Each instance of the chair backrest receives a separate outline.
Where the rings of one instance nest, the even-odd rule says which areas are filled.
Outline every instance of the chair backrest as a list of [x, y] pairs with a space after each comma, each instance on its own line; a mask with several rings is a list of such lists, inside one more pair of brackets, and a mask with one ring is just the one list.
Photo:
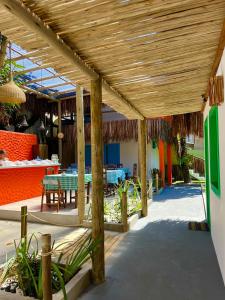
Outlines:
[[55, 174], [55, 169], [52, 167], [47, 167], [45, 170], [45, 175], [50, 175]]
[[61, 184], [59, 179], [55, 179], [45, 178], [42, 180], [42, 185], [43, 185], [45, 189], [56, 189], [54, 190], [59, 189], [60, 191], [61, 187]]
[[133, 166], [133, 177], [137, 177], [137, 163], [134, 163]]
[[108, 166], [107, 164], [107, 169], [109, 170], [113, 170], [117, 169], [117, 166], [113, 164], [109, 164]]
[[107, 169], [105, 168], [103, 168], [103, 180], [104, 184], [107, 184]]

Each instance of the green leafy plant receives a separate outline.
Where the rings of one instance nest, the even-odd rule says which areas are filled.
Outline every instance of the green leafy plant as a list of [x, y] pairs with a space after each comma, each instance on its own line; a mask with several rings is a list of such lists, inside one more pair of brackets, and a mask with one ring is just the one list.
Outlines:
[[104, 203], [104, 218], [106, 222], [111, 222], [120, 223], [122, 222], [121, 215], [121, 204], [123, 191], [127, 193], [127, 206], [128, 216], [130, 216], [134, 214], [140, 210], [141, 208], [141, 200], [140, 196], [141, 184], [139, 179], [135, 182], [132, 180], [127, 180], [119, 184], [117, 191], [118, 198], [111, 199], [109, 200], [107, 199]]
[[[18, 111], [20, 107], [18, 104], [4, 103], [0, 103], [0, 123], [4, 126], [6, 126], [14, 114], [14, 113]], [[0, 70], [0, 85], [6, 84], [9, 81], [10, 77], [10, 73], [11, 69], [19, 69], [23, 70], [24, 68], [23, 66], [12, 60], [11, 63], [9, 59], [5, 59], [3, 66]], [[14, 76], [14, 82], [19, 86], [23, 84], [23, 81], [19, 75], [15, 75], [17, 76]]]
[[[38, 299], [43, 299], [42, 273], [41, 256], [39, 249], [38, 241], [35, 235], [33, 233], [28, 240], [21, 239], [19, 243], [14, 242], [16, 252], [15, 256], [8, 260], [4, 267], [4, 269], [0, 281], [2, 284], [12, 277], [17, 282], [25, 297], [26, 296], [34, 297]], [[65, 287], [66, 283], [80, 270], [84, 263], [88, 261], [96, 250], [99, 243], [99, 240], [93, 240], [90, 234], [85, 234], [78, 241], [71, 243], [67, 242], [59, 244], [56, 248], [53, 241], [52, 250], [54, 254], [59, 253], [55, 260], [52, 260], [51, 270], [52, 278], [52, 289], [54, 293], [62, 289], [64, 295], [64, 299], [67, 300], [67, 297]], [[64, 249], [59, 251], [59, 248]]]

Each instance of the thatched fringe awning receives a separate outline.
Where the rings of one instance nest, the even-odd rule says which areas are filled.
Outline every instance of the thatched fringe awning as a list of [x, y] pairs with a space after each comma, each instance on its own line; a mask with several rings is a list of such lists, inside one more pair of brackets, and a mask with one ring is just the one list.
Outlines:
[[179, 115], [177, 115], [173, 116], [172, 124], [173, 136], [175, 136], [178, 134], [183, 137], [193, 134], [199, 136], [199, 137], [203, 137], [203, 114], [200, 112], [196, 112], [194, 113], [190, 113]]
[[[201, 112], [194, 113], [174, 116], [169, 123], [167, 119], [147, 119], [147, 137], [148, 141], [161, 139], [167, 142], [172, 142], [174, 137], [178, 134], [185, 137], [190, 134], [194, 134], [202, 137], [203, 133], [203, 118]], [[137, 120], [120, 120], [118, 121], [113, 121], [103, 122], [103, 139], [105, 143], [110, 142], [119, 142], [133, 140], [137, 141], [138, 137]], [[76, 138], [76, 131], [74, 125], [66, 125], [63, 130], [64, 130], [64, 140], [70, 143], [74, 143], [74, 139]], [[86, 142], [90, 142], [91, 132], [91, 128], [90, 123], [85, 124], [85, 136]]]
[[[25, 103], [21, 105], [21, 109], [23, 109], [29, 111], [33, 114], [37, 116], [43, 117], [45, 113], [51, 113], [55, 115], [58, 115], [58, 107], [57, 102], [49, 102], [49, 100], [42, 98], [37, 98], [37, 95], [33, 94], [27, 94], [26, 97], [27, 95], [26, 103]], [[76, 112], [76, 102], [75, 97], [73, 98], [61, 101], [62, 116], [63, 115], [68, 115], [72, 113]], [[84, 108], [85, 110], [89, 110], [90, 104], [90, 96], [84, 96]]]

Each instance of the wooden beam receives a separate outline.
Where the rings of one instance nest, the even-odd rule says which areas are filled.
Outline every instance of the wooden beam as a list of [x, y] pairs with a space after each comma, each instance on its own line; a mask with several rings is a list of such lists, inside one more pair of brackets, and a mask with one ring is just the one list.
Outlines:
[[[219, 66], [223, 53], [225, 46], [225, 20], [224, 18], [223, 26], [221, 32], [217, 49], [214, 61], [212, 67], [209, 79], [214, 76], [215, 76]], [[202, 113], [204, 112], [207, 101], [208, 100], [204, 101], [206, 100], [204, 99], [208, 99], [208, 94], [209, 92], [208, 85], [207, 83], [207, 88], [205, 94], [203, 98], [203, 102], [201, 107], [201, 111]]]
[[[19, 21], [23, 23], [34, 32], [36, 33], [52, 47], [56, 51], [69, 62], [77, 67], [83, 73], [90, 79], [97, 79], [100, 75], [92, 68], [80, 57], [78, 53], [74, 51], [47, 25], [35, 14], [22, 3], [17, 0], [0, 0], [0, 4], [1, 4], [9, 11], [19, 19]], [[136, 115], [139, 120], [144, 118], [142, 114], [124, 97], [120, 94], [113, 88], [104, 80], [103, 84], [106, 91], [110, 93], [114, 96], [118, 98], [123, 104], [127, 105], [132, 112]]]
[[13, 73], [16, 75], [26, 74], [32, 72], [39, 70], [43, 70], [42, 69], [44, 70], [49, 67], [51, 67], [50, 64], [45, 64], [47, 65], [42, 64], [44, 65], [39, 65], [39, 66], [28, 69], [24, 69], [20, 71], [14, 71]]
[[1, 0], [0, 3], [4, 5], [4, 7], [17, 17], [18, 19], [34, 32], [38, 34], [56, 51], [61, 55], [66, 58], [73, 64], [89, 77], [93, 79], [98, 78], [98, 74], [85, 63], [76, 52], [72, 51], [72, 49], [66, 45], [62, 39], [56, 34], [52, 30], [48, 25], [45, 25], [43, 21], [23, 4], [19, 1], [15, 0]]
[[91, 108], [91, 152], [92, 174], [92, 235], [94, 239], [99, 241], [99, 244], [97, 250], [93, 255], [92, 263], [93, 277], [95, 283], [102, 283], [105, 279], [105, 270], [104, 247], [104, 209], [103, 186], [103, 149], [102, 126], [102, 115], [101, 111], [102, 101], [102, 81], [101, 76], [99, 79], [91, 81], [91, 102], [90, 100]]
[[142, 120], [138, 120], [138, 135], [140, 146], [140, 167], [141, 187], [141, 193], [142, 211], [142, 215], [143, 217], [147, 216], [148, 213], [147, 200], [147, 157], [146, 153], [147, 149], [147, 132], [146, 119]]
[[224, 18], [223, 26], [221, 32], [218, 46], [215, 58], [213, 64], [211, 72], [210, 77], [215, 76], [221, 60], [225, 46], [225, 20]]
[[[61, 133], [62, 131], [62, 114], [61, 105], [61, 101], [58, 101], [58, 133]], [[62, 165], [62, 139], [60, 138], [58, 138], [58, 150], [59, 160]]]
[[27, 84], [30, 84], [44, 81], [53, 79], [58, 78], [62, 79], [61, 78], [62, 76], [67, 75], [71, 73], [74, 73], [74, 71], [68, 71], [70, 72], [66, 72], [58, 74], [45, 77], [41, 78], [41, 77], [28, 81], [24, 82]]
[[123, 96], [115, 89], [111, 86], [104, 80], [103, 81], [103, 86], [106, 91], [113, 96], [119, 98], [121, 102], [127, 106], [132, 111], [137, 115], [137, 118], [143, 120], [144, 118], [144, 116], [137, 110], [139, 109], [134, 108], [134, 106]]
[[73, 92], [75, 93], [75, 89], [73, 88], [74, 89], [70, 89], [63, 91], [50, 93], [50, 95], [55, 96], [60, 95], [66, 93], [64, 94], [68, 93]]
[[83, 222], [85, 213], [85, 144], [84, 123], [84, 118], [83, 97], [83, 88], [79, 85], [77, 85], [76, 90], [76, 108], [77, 118], [76, 122], [77, 132], [77, 152], [78, 174], [78, 214], [80, 225]]
[[56, 101], [58, 102], [58, 100], [55, 100], [55, 99], [48, 95], [43, 93], [39, 92], [38, 91], [23, 85], [21, 87], [28, 92], [31, 93], [35, 94], [43, 98], [46, 98], [47, 99], [55, 102]]
[[[62, 86], [67, 85], [74, 85], [74, 83], [72, 82], [65, 82], [67, 81], [60, 83], [52, 85], [46, 86], [45, 87], [43, 86], [37, 89], [39, 91], [51, 89]], [[75, 90], [75, 85], [74, 88]]]

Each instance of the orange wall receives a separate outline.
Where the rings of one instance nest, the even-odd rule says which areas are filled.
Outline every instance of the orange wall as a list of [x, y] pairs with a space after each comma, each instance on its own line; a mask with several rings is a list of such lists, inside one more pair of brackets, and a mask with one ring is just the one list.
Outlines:
[[[32, 167], [4, 169], [0, 170], [0, 205], [2, 205], [19, 201], [29, 199], [35, 197], [40, 196], [42, 192], [41, 180], [45, 177], [45, 171], [48, 166], [41, 166], [39, 167]], [[58, 173], [58, 167], [54, 167], [56, 173]]]
[[32, 146], [36, 144], [37, 144], [37, 136], [32, 134], [28, 134], [20, 133], [5, 131], [0, 130], [0, 149], [3, 149], [7, 151], [7, 155], [9, 159], [13, 161], [18, 160], [30, 160], [33, 158], [32, 151]]

